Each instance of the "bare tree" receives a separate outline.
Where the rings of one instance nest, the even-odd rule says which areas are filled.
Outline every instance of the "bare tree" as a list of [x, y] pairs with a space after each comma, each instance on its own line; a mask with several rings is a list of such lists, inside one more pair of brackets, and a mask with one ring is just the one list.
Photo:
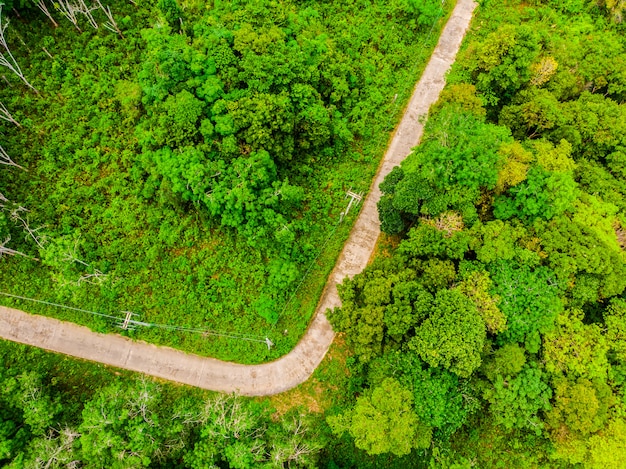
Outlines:
[[150, 409], [150, 403], [154, 400], [159, 388], [155, 386], [150, 386], [150, 382], [143, 375], [140, 380], [141, 386], [137, 395], [132, 396], [133, 398], [129, 399], [128, 404], [129, 408], [129, 415], [132, 419], [139, 414], [147, 425], [153, 426], [154, 422], [150, 416], [154, 413]]
[[7, 244], [10, 242], [11, 238], [9, 235], [3, 242], [0, 242], [0, 258], [4, 255], [8, 255], [12, 256], [19, 255], [27, 258], [31, 258], [31, 256], [29, 256], [19, 251], [7, 247]]
[[66, 285], [70, 284], [72, 285], [79, 286], [83, 283], [87, 283], [99, 285], [107, 280], [108, 276], [99, 270], [94, 268], [89, 264], [78, 257], [77, 253], [79, 239], [75, 239], [73, 247], [69, 247], [60, 253], [59, 260], [70, 265], [76, 263], [81, 265], [91, 270], [91, 272], [87, 272], [80, 275], [80, 276], [76, 281], [64, 280], [62, 284]]
[[98, 29], [99, 27], [98, 23], [95, 20], [91, 12], [100, 9], [98, 5], [87, 6], [84, 0], [78, 0], [78, 5], [79, 10], [82, 14], [86, 16], [89, 22], [94, 29]]
[[38, 247], [43, 249], [48, 240], [48, 238], [45, 234], [41, 234], [40, 231], [46, 226], [40, 226], [35, 229], [31, 228], [28, 217], [22, 217], [22, 213], [29, 212], [26, 208], [18, 205], [10, 211], [10, 217], [14, 222], [22, 225], [25, 233], [31, 237], [34, 240]]
[[33, 451], [36, 456], [34, 460], [34, 467], [45, 469], [61, 467], [72, 468], [77, 468], [82, 466], [79, 460], [75, 459], [74, 446], [75, 440], [79, 438], [81, 434], [72, 428], [66, 427], [64, 429], [58, 430], [51, 428], [45, 438], [36, 440], [33, 445]]
[[80, 33], [83, 30], [78, 26], [78, 22], [77, 13], [81, 13], [79, 7], [68, 0], [57, 0], [55, 5], [62, 15], [66, 17], [76, 28]]
[[96, 2], [104, 13], [108, 21], [104, 25], [107, 29], [119, 35], [123, 40], [124, 37], [112, 14], [109, 6], [104, 7], [100, 0], [96, 0]]
[[0, 102], [0, 119], [1, 119], [14, 124], [19, 127], [21, 127], [21, 126], [17, 120], [15, 120], [3, 103]]
[[37, 5], [42, 12], [48, 17], [53, 24], [56, 29], [59, 25], [55, 20], [50, 13], [46, 5], [44, 0], [39, 0], [37, 4]]
[[14, 73], [29, 87], [36, 92], [38, 92], [28, 81], [25, 77], [21, 69], [12, 54], [9, 48], [6, 40], [5, 33], [9, 23], [8, 21], [3, 24], [2, 11], [3, 4], [0, 4], [0, 44], [5, 52], [0, 52], [0, 65], [6, 67]]
[[17, 167], [25, 171], [28, 171], [23, 167], [14, 162], [1, 145], [0, 147], [0, 164]]

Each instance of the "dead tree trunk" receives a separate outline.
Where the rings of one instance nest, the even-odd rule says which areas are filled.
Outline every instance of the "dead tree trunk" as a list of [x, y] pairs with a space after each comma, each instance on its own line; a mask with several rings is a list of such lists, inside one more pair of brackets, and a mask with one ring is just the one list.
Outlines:
[[77, 9], [86, 16], [89, 22], [94, 29], [98, 29], [99, 27], [91, 12], [98, 9], [98, 6], [92, 6], [90, 7], [86, 5], [85, 0], [77, 0], [78, 2]]
[[24, 257], [31, 258], [31, 256], [29, 256], [19, 251], [7, 247], [7, 245], [11, 239], [10, 235], [2, 242], [0, 242], [0, 258], [4, 255], [8, 255], [12, 256], [19, 255]]
[[14, 162], [6, 152], [2, 146], [0, 146], [0, 164], [17, 167], [25, 171], [28, 171], [23, 167]]
[[3, 24], [2, 11], [2, 4], [0, 4], [0, 44], [4, 50], [4, 52], [0, 52], [0, 65], [6, 67], [14, 73], [29, 87], [36, 92], [39, 92], [26, 79], [21, 69], [12, 54], [8, 46], [4, 32], [8, 26], [8, 21]]
[[123, 34], [121, 31], [114, 18], [109, 6], [104, 7], [100, 0], [96, 0], [96, 2], [99, 6], [106, 16], [108, 20], [104, 25], [107, 29], [119, 35], [123, 40], [124, 38]]
[[76, 28], [80, 33], [82, 30], [78, 25], [78, 21], [76, 13], [80, 11], [77, 6], [73, 4], [68, 0], [58, 0], [56, 4], [57, 7], [63, 16], [65, 16]]
[[37, 5], [42, 12], [48, 17], [53, 24], [56, 29], [59, 25], [58, 24], [52, 16], [49, 11], [46, 5], [44, 0], [39, 0], [37, 4]]
[[3, 103], [0, 102], [0, 119], [1, 119], [14, 124], [19, 127], [21, 127], [21, 126], [17, 120], [15, 120]]
[[24, 232], [32, 238], [39, 248], [43, 249], [48, 240], [46, 234], [40, 234], [39, 231], [46, 227], [42, 226], [34, 229], [30, 227], [28, 217], [24, 218], [21, 215], [22, 212], [28, 212], [28, 210], [22, 206], [18, 206], [10, 211], [10, 219], [17, 223], [18, 221], [23, 226]]

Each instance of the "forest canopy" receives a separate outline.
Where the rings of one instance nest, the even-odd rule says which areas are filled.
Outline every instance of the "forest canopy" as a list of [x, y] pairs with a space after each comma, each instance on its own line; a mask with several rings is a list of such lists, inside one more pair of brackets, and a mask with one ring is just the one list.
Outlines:
[[[410, 452], [416, 461], [421, 447], [432, 447], [431, 467], [561, 467], [620, 468], [626, 458], [624, 365], [620, 332], [624, 326], [622, 314], [626, 275], [623, 151], [624, 145], [626, 56], [621, 7], [614, 2], [509, 2], [482, 2], [438, 103], [431, 109], [423, 141], [381, 184], [380, 219], [388, 244], [371, 266], [340, 288], [343, 304], [329, 318], [355, 354], [352, 364], [353, 402], [327, 418], [333, 432], [351, 434], [355, 445], [373, 455], [376, 451], [366, 441], [382, 430], [375, 414], [355, 428], [354, 422], [367, 398], [373, 401], [392, 379], [399, 390], [386, 394], [386, 408], [392, 409], [399, 394], [413, 408], [402, 416], [414, 422], [403, 432], [389, 434], [388, 453]], [[422, 428], [417, 439], [414, 428]]]
[[[158, 383], [3, 342], [0, 348], [0, 463], [9, 467], [66, 467], [80, 460], [85, 467], [294, 467], [367, 468], [564, 467], [620, 468], [626, 458], [626, 253], [625, 47], [622, 4], [609, 1], [483, 1], [439, 101], [431, 110], [422, 144], [384, 180], [379, 208], [383, 236], [376, 257], [364, 272], [339, 286], [343, 304], [328, 315], [340, 339], [307, 388], [296, 390], [286, 411], [267, 401], [214, 395]], [[141, 311], [146, 321], [266, 335], [283, 330], [271, 352], [255, 343], [213, 341], [155, 329], [130, 335], [243, 362], [257, 362], [289, 351], [306, 325], [322, 283], [350, 226], [337, 224], [347, 189], [366, 190], [388, 136], [432, 45], [431, 32], [445, 12], [438, 1], [342, 2], [202, 2], [198, 1], [114, 2], [89, 11], [62, 10], [68, 2], [5, 1], [2, 32], [13, 58], [1, 90], [0, 283], [12, 292], [111, 313], [127, 309]], [[113, 324], [69, 313], [32, 309], [107, 331]], [[309, 266], [323, 264], [298, 296], [293, 296]]]

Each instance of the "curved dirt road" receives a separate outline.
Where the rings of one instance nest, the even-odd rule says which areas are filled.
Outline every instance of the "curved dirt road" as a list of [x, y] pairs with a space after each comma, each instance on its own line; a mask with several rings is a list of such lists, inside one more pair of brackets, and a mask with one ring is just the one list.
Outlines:
[[323, 359], [334, 338], [334, 333], [325, 315], [326, 310], [340, 305], [336, 287], [345, 277], [357, 274], [366, 266], [380, 232], [376, 204], [380, 197], [379, 185], [387, 174], [406, 157], [421, 138], [423, 127], [418, 120], [437, 99], [444, 85], [445, 74], [453, 62], [470, 22], [475, 5], [474, 0], [459, 0], [441, 35], [439, 42], [414, 92], [400, 124], [392, 140], [349, 238], [333, 271], [329, 277], [315, 316], [302, 339], [289, 354], [273, 362], [260, 365], [243, 365], [187, 354], [173, 349], [130, 340], [120, 336], [99, 334], [77, 325], [0, 306], [0, 337], [5, 339], [174, 381], [211, 390], [254, 396], [276, 394], [290, 389], [307, 380]]

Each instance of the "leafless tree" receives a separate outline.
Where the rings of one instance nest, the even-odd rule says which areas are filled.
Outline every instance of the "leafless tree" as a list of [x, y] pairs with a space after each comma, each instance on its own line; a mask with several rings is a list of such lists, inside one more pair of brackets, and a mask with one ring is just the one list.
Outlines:
[[70, 281], [66, 280], [62, 282], [65, 285], [71, 284], [72, 285], [78, 286], [84, 283], [96, 284], [98, 285], [103, 283], [108, 278], [107, 275], [97, 269], [90, 267], [92, 266], [79, 258], [76, 252], [78, 248], [79, 239], [75, 239], [74, 246], [63, 251], [60, 258], [61, 261], [70, 264], [77, 263], [91, 270], [91, 272], [84, 273], [75, 281]]
[[112, 14], [108, 5], [106, 7], [102, 4], [100, 0], [96, 0], [96, 2], [104, 13], [108, 21], [104, 25], [107, 29], [119, 35], [123, 40], [124, 37]]
[[99, 6], [97, 5], [88, 6], [85, 2], [85, 0], [77, 0], [78, 2], [77, 6], [79, 10], [82, 14], [86, 16], [89, 22], [94, 29], [98, 29], [99, 27], [91, 12], [99, 9]]
[[45, 469], [56, 467], [76, 468], [80, 466], [80, 461], [75, 460], [74, 446], [75, 440], [82, 435], [75, 430], [67, 427], [61, 430], [50, 429], [48, 434], [45, 438], [37, 440], [33, 446], [37, 456], [35, 460], [35, 467]]
[[66, 17], [76, 28], [80, 33], [82, 30], [78, 25], [78, 20], [77, 13], [81, 12], [79, 7], [68, 0], [57, 0], [55, 5], [62, 15]]
[[39, 0], [37, 4], [37, 5], [42, 12], [48, 17], [53, 24], [56, 29], [58, 25], [58, 24], [52, 16], [49, 11], [46, 5], [44, 0]]
[[48, 240], [47, 236], [39, 232], [46, 226], [40, 226], [35, 229], [31, 228], [29, 221], [27, 216], [22, 216], [22, 214], [29, 212], [25, 207], [17, 205], [10, 212], [10, 216], [11, 220], [22, 225], [24, 232], [32, 238], [39, 248], [43, 249]]
[[0, 164], [19, 168], [25, 171], [28, 171], [23, 167], [14, 162], [1, 145], [0, 147]]
[[2, 12], [3, 4], [0, 4], [0, 44], [4, 50], [4, 52], [0, 52], [0, 65], [6, 67], [14, 73], [29, 87], [36, 92], [38, 92], [28, 81], [25, 77], [19, 65], [13, 56], [8, 46], [5, 35], [5, 32], [8, 26], [9, 22], [7, 21], [3, 23]]
[[3, 255], [16, 256], [14, 255], [19, 255], [24, 257], [31, 258], [31, 257], [19, 251], [10, 248], [6, 245], [10, 242], [11, 238], [9, 235], [3, 242], [0, 242], [0, 259]]
[[42, 47], [42, 49], [51, 59], [55, 59], [54, 58], [50, 52], [44, 47]]
[[0, 102], [0, 119], [1, 119], [14, 124], [19, 127], [21, 127], [21, 126], [18, 121], [14, 118], [13, 117], [3, 103]]
[[153, 412], [150, 409], [150, 403], [154, 400], [156, 391], [158, 391], [158, 388], [150, 388], [148, 380], [143, 376], [140, 381], [141, 387], [138, 393], [129, 400], [128, 405], [130, 407], [129, 412], [130, 418], [140, 415], [147, 425], [153, 426], [154, 422], [151, 417]]

